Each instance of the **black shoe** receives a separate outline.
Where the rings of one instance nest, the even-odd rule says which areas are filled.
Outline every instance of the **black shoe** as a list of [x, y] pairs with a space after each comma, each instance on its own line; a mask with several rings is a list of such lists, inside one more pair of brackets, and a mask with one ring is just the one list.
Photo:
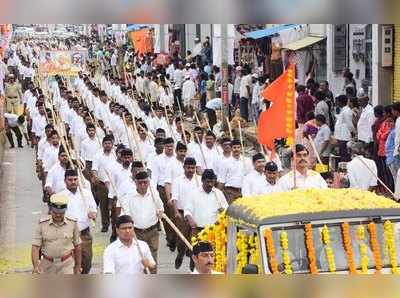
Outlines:
[[12, 144], [9, 148], [11, 149], [15, 148], [14, 144], [13, 146]]
[[18, 148], [24, 148], [23, 145], [18, 145]]
[[193, 272], [195, 266], [192, 258], [190, 258], [190, 271]]
[[175, 260], [175, 269], [178, 270], [181, 266], [183, 262], [183, 257], [181, 256], [177, 256]]
[[105, 233], [108, 232], [108, 226], [103, 226], [101, 230], [101, 232]]
[[176, 250], [176, 243], [172, 243], [170, 242], [168, 243], [167, 244], [167, 245], [172, 253], [173, 252]]

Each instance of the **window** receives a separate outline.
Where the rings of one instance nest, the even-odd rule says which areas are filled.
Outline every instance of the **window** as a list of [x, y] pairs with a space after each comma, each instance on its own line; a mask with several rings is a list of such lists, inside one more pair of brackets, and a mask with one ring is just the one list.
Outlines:
[[333, 63], [333, 70], [336, 72], [341, 72], [347, 65], [347, 25], [345, 24], [341, 24], [337, 25], [334, 25], [334, 40]]
[[365, 44], [365, 82], [367, 86], [371, 86], [372, 78], [372, 25], [368, 23], [365, 30], [366, 32], [365, 37], [366, 35]]

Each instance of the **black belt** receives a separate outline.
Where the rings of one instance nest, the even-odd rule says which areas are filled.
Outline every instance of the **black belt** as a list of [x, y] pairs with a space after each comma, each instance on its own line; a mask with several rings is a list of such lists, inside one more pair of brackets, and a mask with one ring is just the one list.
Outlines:
[[140, 232], [147, 232], [158, 228], [158, 221], [157, 223], [153, 225], [148, 228], [144, 229], [140, 229], [135, 227], [134, 230]]
[[14, 99], [14, 98], [18, 98], [18, 96], [7, 96], [7, 98]]
[[81, 231], [80, 230], [80, 234], [85, 235], [90, 234], [90, 228], [89, 227], [85, 229]]
[[241, 192], [241, 188], [238, 188], [230, 186], [226, 186], [225, 188], [230, 189]]

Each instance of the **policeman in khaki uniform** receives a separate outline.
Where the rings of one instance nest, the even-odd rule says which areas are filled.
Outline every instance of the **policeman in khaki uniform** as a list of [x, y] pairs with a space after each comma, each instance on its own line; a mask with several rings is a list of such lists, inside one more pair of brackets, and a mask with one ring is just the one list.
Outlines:
[[8, 83], [5, 83], [4, 94], [5, 92], [6, 103], [6, 107], [7, 113], [12, 113], [17, 114], [18, 105], [20, 104], [22, 96], [22, 93], [21, 86], [16, 82], [14, 74], [10, 74]]
[[[52, 274], [79, 274], [81, 271], [81, 242], [80, 235], [76, 220], [64, 216], [67, 209], [68, 197], [56, 194], [50, 197], [50, 211], [51, 215], [40, 220], [37, 228], [35, 232], [32, 244], [32, 255], [33, 273], [39, 274], [43, 273]], [[40, 259], [40, 254], [43, 257]]]

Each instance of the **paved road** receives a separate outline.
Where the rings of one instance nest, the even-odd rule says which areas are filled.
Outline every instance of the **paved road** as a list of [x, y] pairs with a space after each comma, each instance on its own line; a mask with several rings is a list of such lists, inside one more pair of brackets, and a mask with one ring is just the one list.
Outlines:
[[[38, 219], [46, 214], [46, 207], [41, 200], [41, 186], [35, 172], [34, 157], [33, 149], [27, 148], [19, 149], [7, 150], [3, 164], [4, 174], [0, 181], [0, 229], [0, 273], [27, 272], [31, 271], [30, 248], [32, 235]], [[189, 263], [187, 257], [179, 272], [174, 267], [175, 253], [171, 253], [165, 245], [164, 237], [161, 237], [159, 255], [159, 273], [171, 273], [175, 274], [188, 272]], [[101, 273], [102, 263], [102, 253], [108, 242], [110, 232], [106, 234], [100, 232], [100, 227], [97, 226], [94, 233], [94, 265], [92, 269], [92, 273]]]

